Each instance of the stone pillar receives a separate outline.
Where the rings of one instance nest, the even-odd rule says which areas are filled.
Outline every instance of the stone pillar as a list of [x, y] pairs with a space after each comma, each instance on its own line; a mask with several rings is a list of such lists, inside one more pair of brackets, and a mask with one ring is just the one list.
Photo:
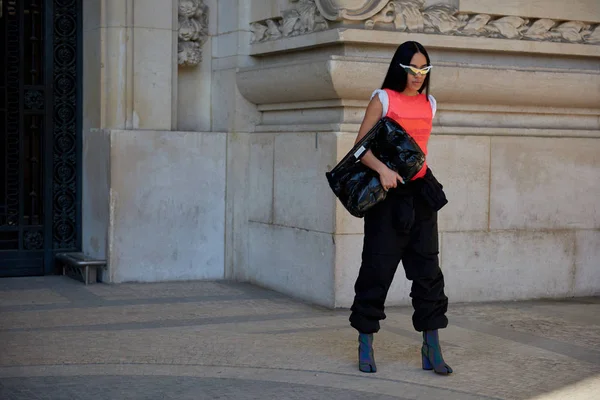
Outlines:
[[177, 69], [177, 2], [170, 0], [102, 0], [101, 5], [101, 15], [103, 19], [101, 30], [104, 45], [100, 52], [103, 57], [102, 74], [103, 103], [102, 128], [171, 130], [176, 127]]
[[180, 1], [178, 11], [179, 37], [178, 60], [179, 64], [178, 75], [178, 99], [177, 103], [178, 121], [177, 129], [184, 131], [211, 131], [211, 96], [212, 74], [212, 37], [216, 36], [217, 21], [216, 0], [196, 0], [194, 1]]
[[222, 278], [224, 273], [224, 216], [226, 137], [221, 132], [177, 132], [178, 78], [178, 61], [192, 69], [199, 61], [206, 35], [198, 26], [207, 12], [198, 0], [103, 0], [84, 2], [84, 17], [87, 21], [85, 35], [84, 140], [83, 251], [93, 256], [106, 257], [109, 266], [102, 280], [111, 282]]
[[[332, 194], [324, 175], [351, 148], [371, 92], [380, 86], [396, 46], [407, 40], [417, 40], [427, 47], [433, 62], [432, 93], [439, 103], [430, 146], [429, 164], [445, 187], [450, 202], [439, 214], [441, 257], [450, 301], [483, 301], [600, 294], [599, 243], [600, 215], [596, 205], [600, 192], [600, 74], [600, 11], [595, 0], [576, 0], [577, 7], [563, 7], [561, 1], [512, 1], [510, 6], [495, 1], [349, 0], [254, 1], [251, 53], [258, 62], [236, 72], [241, 94], [261, 110], [260, 120], [250, 137], [248, 192], [248, 262], [242, 273], [248, 280], [328, 307], [350, 306], [362, 248], [362, 221], [350, 216]], [[400, 268], [388, 298], [388, 304], [408, 304], [410, 286]]]

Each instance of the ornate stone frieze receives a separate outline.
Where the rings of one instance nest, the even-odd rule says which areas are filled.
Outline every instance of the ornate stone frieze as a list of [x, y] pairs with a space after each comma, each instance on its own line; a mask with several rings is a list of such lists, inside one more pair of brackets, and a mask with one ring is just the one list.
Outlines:
[[456, 7], [448, 4], [436, 4], [425, 8], [425, 0], [356, 0], [352, 9], [342, 7], [344, 0], [290, 0], [296, 7], [283, 13], [282, 17], [251, 24], [254, 35], [253, 42], [259, 42], [307, 33], [328, 28], [328, 21], [365, 21], [362, 27], [368, 29], [392, 30], [406, 32], [498, 38], [517, 40], [527, 40], [593, 44], [600, 45], [600, 25], [574, 21], [561, 21], [549, 19], [531, 19], [514, 16], [493, 16], [485, 14], [476, 14], [460, 13]]
[[453, 6], [442, 4], [425, 7], [425, 0], [392, 0], [377, 14], [365, 22], [365, 28], [370, 29], [387, 28], [391, 27], [396, 30], [402, 31], [454, 35], [475, 36], [522, 40], [556, 41], [562, 42], [600, 44], [600, 26], [576, 21], [557, 21], [549, 19], [528, 19], [515, 16], [505, 16], [495, 17], [485, 14], [462, 14]]
[[182, 66], [194, 66], [199, 64], [202, 59], [201, 48], [208, 38], [208, 7], [204, 4], [202, 0], [179, 0], [178, 15], [178, 21], [179, 25], [178, 32], [178, 64]]
[[328, 22], [321, 14], [315, 3], [315, 0], [290, 0], [291, 8], [283, 11], [282, 17], [254, 23], [251, 24], [251, 30], [253, 34], [252, 42], [258, 42], [277, 39], [284, 37], [295, 36], [328, 29]]
[[315, 3], [321, 14], [328, 20], [334, 21], [349, 20], [356, 20], [360, 21], [370, 18], [379, 12], [385, 7], [388, 0], [353, 0], [351, 6], [346, 5], [348, 2], [344, 0], [316, 0]]

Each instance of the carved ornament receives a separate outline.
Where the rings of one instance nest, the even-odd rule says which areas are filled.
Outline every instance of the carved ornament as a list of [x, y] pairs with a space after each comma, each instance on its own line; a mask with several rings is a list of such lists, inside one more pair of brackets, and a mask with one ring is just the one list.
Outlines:
[[314, 0], [290, 0], [291, 7], [282, 12], [282, 17], [268, 20], [251, 24], [251, 30], [253, 34], [252, 42], [259, 42], [300, 35], [312, 32], [324, 30], [328, 29], [328, 23], [317, 7]]
[[208, 37], [208, 7], [204, 4], [202, 0], [179, 0], [178, 15], [178, 21], [179, 25], [178, 32], [178, 64], [182, 66], [194, 66], [199, 64], [202, 59], [202, 54], [201, 49]]
[[342, 0], [317, 0], [315, 3], [322, 16], [326, 19], [331, 21], [352, 20], [364, 20], [370, 18], [378, 13], [385, 7], [388, 0], [354, 0], [351, 8], [344, 4], [349, 2]]
[[590, 24], [578, 21], [563, 21], [548, 19], [531, 19], [514, 16], [494, 16], [485, 14], [459, 13], [457, 8], [448, 4], [436, 4], [425, 8], [425, 0], [353, 0], [354, 8], [342, 8], [343, 0], [290, 0], [293, 9], [284, 11], [282, 17], [254, 23], [250, 26], [254, 34], [253, 42], [260, 42], [327, 29], [329, 25], [328, 21], [364, 21], [364, 24], [351, 26], [366, 29], [390, 30], [406, 32], [509, 39], [590, 44], [600, 45], [600, 24]]

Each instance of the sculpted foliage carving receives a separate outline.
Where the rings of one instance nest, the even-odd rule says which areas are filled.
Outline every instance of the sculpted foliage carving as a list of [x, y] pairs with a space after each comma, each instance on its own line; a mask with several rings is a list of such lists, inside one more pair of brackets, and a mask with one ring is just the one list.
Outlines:
[[331, 21], [352, 20], [365, 20], [376, 14], [384, 8], [388, 0], [363, 0], [358, 3], [354, 0], [353, 3], [353, 7], [348, 8], [345, 4], [345, 0], [317, 0], [315, 3], [320, 12], [326, 19]]
[[251, 24], [251, 30], [253, 34], [252, 42], [257, 42], [276, 39], [283, 37], [287, 37], [301, 35], [307, 33], [324, 30], [328, 29], [328, 22], [321, 14], [316, 5], [314, 0], [290, 0], [291, 8], [283, 11], [281, 18], [275, 19], [269, 19], [263, 22], [259, 22]]
[[[284, 11], [282, 17], [259, 22], [252, 24], [253, 42], [265, 41], [327, 29], [329, 25], [328, 21], [338, 21], [342, 24], [346, 21], [364, 21], [363, 29], [377, 29], [421, 33], [498, 38], [517, 40], [528, 40], [594, 44], [600, 44], [600, 25], [574, 21], [561, 21], [549, 19], [529, 19], [516, 16], [493, 16], [485, 14], [473, 14], [459, 13], [456, 7], [446, 4], [436, 4], [425, 8], [425, 0], [365, 0], [353, 9], [342, 8], [343, 0], [289, 0], [294, 6], [289, 10]], [[353, 23], [351, 27], [360, 27]]]
[[600, 44], [600, 31], [599, 26], [576, 21], [561, 22], [549, 19], [528, 19], [515, 16], [495, 17], [485, 14], [460, 14], [455, 7], [445, 4], [441, 4], [425, 7], [425, 0], [394, 0], [388, 2], [385, 8], [365, 22], [365, 28], [370, 29], [385, 28], [386, 24], [393, 24], [395, 30], [402, 31], [499, 38], [523, 40], [537, 40]]
[[191, 66], [198, 65], [202, 59], [201, 47], [206, 41], [208, 37], [208, 7], [204, 4], [202, 0], [179, 0], [178, 15], [178, 21], [179, 25], [178, 32], [178, 64], [182, 66]]

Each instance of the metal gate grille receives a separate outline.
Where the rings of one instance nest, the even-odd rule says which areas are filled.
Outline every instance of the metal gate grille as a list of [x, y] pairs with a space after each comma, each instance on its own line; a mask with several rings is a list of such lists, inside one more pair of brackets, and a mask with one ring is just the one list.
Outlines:
[[0, 142], [0, 247], [0, 276], [19, 276], [48, 274], [53, 272], [54, 252], [78, 250], [80, 246], [80, 125], [79, 111], [80, 83], [80, 43], [78, 34], [81, 29], [79, 0], [3, 0], [0, 27], [0, 128], [2, 135]]

